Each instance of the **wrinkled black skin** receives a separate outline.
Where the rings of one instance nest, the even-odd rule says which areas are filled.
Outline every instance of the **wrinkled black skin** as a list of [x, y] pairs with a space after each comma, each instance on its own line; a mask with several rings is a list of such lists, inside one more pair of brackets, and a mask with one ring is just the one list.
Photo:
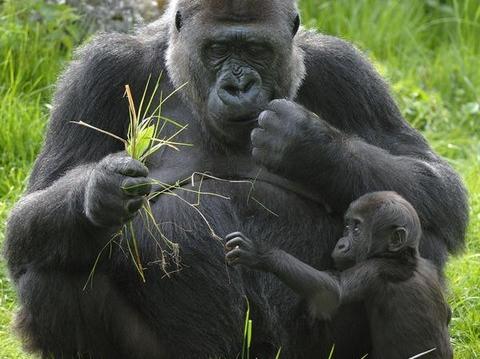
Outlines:
[[[147, 281], [142, 284], [122, 241], [100, 258], [93, 283], [82, 290], [98, 253], [125, 221], [133, 216], [149, 186], [141, 193], [129, 193], [123, 184], [133, 181], [148, 183], [144, 167], [120, 153], [123, 145], [115, 139], [69, 122], [82, 120], [125, 138], [128, 125], [128, 107], [123, 95], [125, 83], [130, 85], [138, 100], [150, 74], [155, 80], [165, 67], [164, 59], [168, 41], [166, 27], [176, 22], [173, 16], [133, 35], [110, 34], [98, 36], [80, 52], [59, 81], [45, 143], [33, 169], [27, 191], [14, 208], [8, 222], [5, 249], [8, 266], [19, 295], [21, 307], [17, 327], [29, 349], [57, 358], [69, 358], [84, 353], [96, 358], [177, 358], [236, 357], [241, 347], [245, 305], [244, 296], [249, 298], [255, 330], [252, 353], [260, 358], [273, 357], [281, 345], [283, 358], [325, 357], [335, 341], [337, 358], [359, 357], [371, 348], [365, 314], [359, 303], [342, 307], [331, 323], [311, 322], [303, 304], [287, 287], [267, 275], [225, 266], [223, 245], [212, 237], [202, 217], [178, 198], [164, 195], [151, 205], [166, 237], [180, 244], [183, 269], [167, 278], [158, 264], [158, 245], [150, 238], [139, 215], [133, 221]], [[167, 149], [151, 157], [147, 163], [150, 177], [173, 183], [198, 171], [229, 179], [256, 179], [254, 189], [247, 183], [230, 183], [209, 179], [203, 180], [202, 191], [228, 195], [229, 199], [203, 195], [199, 208], [219, 237], [238, 229], [285, 250], [318, 269], [332, 268], [331, 252], [342, 230], [342, 216], [350, 201], [369, 191], [391, 189], [403, 195], [417, 207], [424, 229], [420, 251], [442, 269], [449, 253], [463, 248], [467, 211], [465, 191], [456, 173], [429, 148], [423, 137], [405, 122], [390, 95], [387, 87], [365, 58], [349, 44], [339, 39], [301, 30], [295, 35], [294, 15], [291, 22], [272, 27], [272, 36], [285, 26], [305, 53], [306, 76], [295, 98], [271, 101], [279, 96], [271, 84], [277, 79], [264, 80], [279, 68], [271, 65], [255, 68], [247, 55], [248, 69], [262, 78], [262, 90], [254, 97], [260, 101], [250, 110], [227, 102], [221, 109], [211, 106], [209, 116], [204, 115], [209, 93], [198, 103], [186, 96], [174, 96], [162, 107], [163, 115], [189, 125], [179, 139], [194, 145], [178, 152]], [[202, 87], [201, 81], [217, 81], [217, 73], [198, 68], [198, 73], [189, 73], [192, 86]], [[172, 92], [171, 73], [163, 71], [162, 93]], [[188, 30], [188, 17], [176, 20], [178, 31]]]
[[[385, 207], [376, 209], [379, 222], [374, 224], [370, 221], [371, 215], [366, 207], [371, 199], [364, 196], [357, 201], [357, 210], [355, 216], [346, 216], [346, 235], [339, 240], [332, 254], [336, 266], [346, 269], [341, 272], [319, 271], [282, 250], [271, 246], [266, 242], [248, 239], [242, 232], [235, 232], [226, 236], [226, 259], [228, 263], [275, 274], [281, 281], [305, 299], [314, 318], [323, 319], [332, 317], [341, 305], [362, 301], [366, 309], [372, 340], [372, 348], [368, 356], [375, 359], [382, 358], [400, 359], [409, 358], [434, 348], [435, 350], [421, 357], [436, 359], [453, 358], [448, 329], [451, 313], [443, 294], [441, 280], [438, 272], [432, 263], [420, 257], [417, 250], [419, 236], [421, 232], [419, 222], [404, 226], [412, 213], [394, 201], [388, 206], [395, 206], [395, 215], [401, 214], [392, 222]], [[389, 192], [375, 193], [388, 200]], [[346, 266], [353, 258], [353, 265]]]

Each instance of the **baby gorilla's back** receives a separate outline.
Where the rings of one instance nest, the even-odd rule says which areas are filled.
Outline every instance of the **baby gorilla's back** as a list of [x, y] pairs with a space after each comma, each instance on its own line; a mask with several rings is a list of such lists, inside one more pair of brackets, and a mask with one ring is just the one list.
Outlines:
[[[366, 296], [365, 303], [368, 314], [371, 331], [373, 348], [372, 358], [406, 359], [424, 353], [420, 358], [427, 358], [448, 359], [453, 357], [449, 339], [448, 326], [450, 318], [450, 310], [445, 300], [437, 272], [430, 263], [419, 257], [416, 269], [408, 280], [399, 280], [384, 272], [380, 274], [383, 280], [370, 296]], [[395, 270], [399, 271], [403, 268], [397, 262]], [[388, 271], [388, 264], [384, 262], [384, 268]]]

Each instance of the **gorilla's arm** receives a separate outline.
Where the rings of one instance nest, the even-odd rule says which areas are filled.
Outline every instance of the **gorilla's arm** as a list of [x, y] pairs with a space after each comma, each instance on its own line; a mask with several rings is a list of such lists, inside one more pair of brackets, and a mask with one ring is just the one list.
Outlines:
[[317, 270], [286, 252], [277, 248], [272, 248], [269, 244], [257, 240], [253, 241], [240, 232], [235, 232], [226, 236], [227, 241], [226, 246], [227, 251], [226, 256], [226, 261], [231, 265], [241, 264], [250, 268], [272, 273], [276, 276], [284, 283], [302, 297], [305, 298], [317, 315], [322, 316], [329, 316], [339, 307], [341, 291], [340, 284], [340, 279], [332, 273]]
[[357, 264], [353, 267], [339, 273], [320, 271], [312, 267], [286, 252], [277, 248], [273, 248], [266, 243], [257, 240], [253, 241], [240, 232], [235, 232], [226, 236], [226, 246], [227, 250], [226, 257], [227, 262], [232, 265], [240, 264], [254, 269], [272, 273], [276, 276], [285, 284], [301, 296], [306, 299], [313, 314], [319, 317], [327, 317], [333, 314], [340, 305], [363, 300], [370, 291], [378, 286], [378, 275], [382, 268], [380, 261], [372, 260]]
[[135, 68], [132, 64], [140, 62], [141, 51], [135, 51], [136, 45], [131, 38], [121, 35], [111, 35], [98, 38], [81, 50], [58, 84], [44, 146], [35, 164], [25, 196], [15, 207], [9, 219], [6, 242], [6, 256], [14, 279], [28, 268], [56, 267], [73, 269], [83, 265], [91, 266], [93, 260], [114, 230], [119, 228], [117, 222], [115, 228], [98, 216], [102, 209], [109, 209], [102, 212], [119, 217], [126, 216], [126, 208], [122, 208], [122, 202], [128, 194], [122, 193], [120, 187], [129, 178], [146, 176], [146, 170], [120, 156], [116, 158], [104, 159], [108, 154], [121, 150], [123, 146], [121, 142], [94, 131], [71, 123], [70, 121], [83, 121], [124, 137], [128, 124], [128, 109], [123, 98], [124, 85], [129, 83], [135, 86], [144, 78], [135, 73]]
[[68, 172], [47, 188], [35, 191], [25, 196], [15, 207], [8, 222], [6, 252], [13, 278], [17, 278], [28, 269], [48, 269], [54, 268], [73, 270], [83, 270], [92, 265], [92, 261], [122, 224], [133, 216], [143, 203], [143, 196], [151, 190], [146, 177], [148, 170], [140, 163], [120, 153], [108, 156], [97, 164], [81, 165]]
[[[307, 75], [295, 101], [303, 106], [284, 100], [271, 102], [268, 111], [261, 114], [259, 121], [261, 128], [252, 134], [252, 142], [264, 151], [255, 157], [272, 169], [322, 195], [330, 206], [339, 213], [343, 213], [351, 201], [368, 192], [382, 190], [392, 190], [398, 192], [413, 204], [420, 216], [426, 240], [422, 240], [422, 247], [428, 246], [427, 253], [441, 262], [445, 261], [446, 248], [454, 252], [462, 247], [467, 219], [467, 208], [466, 193], [457, 174], [431, 150], [422, 136], [408, 125], [401, 115], [390, 94], [387, 86], [364, 57], [350, 45], [338, 39], [311, 33], [301, 33], [299, 41], [304, 49]], [[443, 240], [433, 243], [434, 236]]]
[[[93, 350], [100, 356], [116, 357], [105, 333], [113, 337], [123, 346], [146, 344], [141, 350], [134, 349], [140, 358], [142, 351], [156, 350], [151, 333], [141, 317], [122, 298], [109, 278], [102, 276], [102, 266], [98, 266], [92, 290], [83, 290], [93, 263], [103, 247], [128, 219], [132, 217], [142, 204], [146, 193], [150, 190], [147, 167], [120, 152], [123, 144], [103, 134], [71, 123], [71, 121], [83, 121], [125, 138], [128, 122], [128, 109], [123, 94], [125, 84], [130, 84], [136, 94], [145, 87], [148, 66], [141, 66], [142, 54], [133, 38], [123, 35], [110, 35], [96, 38], [79, 53], [59, 82], [44, 146], [35, 164], [26, 193], [13, 210], [8, 221], [5, 248], [7, 263], [18, 290], [21, 307], [16, 326], [31, 350], [40, 351], [43, 356], [69, 357], [83, 350]], [[159, 74], [152, 71], [152, 77]]]

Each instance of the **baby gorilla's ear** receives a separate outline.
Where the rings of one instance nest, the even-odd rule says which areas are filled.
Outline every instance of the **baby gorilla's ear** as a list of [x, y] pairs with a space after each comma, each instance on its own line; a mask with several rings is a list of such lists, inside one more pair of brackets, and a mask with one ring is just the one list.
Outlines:
[[398, 227], [393, 230], [389, 240], [389, 244], [388, 248], [390, 252], [397, 252], [404, 248], [405, 244], [406, 244], [407, 232], [405, 228], [403, 227]]

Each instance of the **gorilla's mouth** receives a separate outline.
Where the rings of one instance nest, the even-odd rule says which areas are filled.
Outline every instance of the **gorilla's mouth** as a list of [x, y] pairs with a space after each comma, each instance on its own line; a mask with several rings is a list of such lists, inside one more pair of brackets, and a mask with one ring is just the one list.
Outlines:
[[228, 118], [226, 121], [230, 123], [239, 124], [248, 124], [256, 122], [260, 113], [260, 111], [256, 111], [250, 113], [246, 115], [239, 116]]
[[250, 98], [247, 100], [243, 98], [237, 98], [229, 103], [222, 100], [216, 91], [212, 91], [209, 96], [207, 107], [208, 114], [213, 120], [222, 122], [226, 125], [230, 125], [243, 126], [251, 124], [257, 121], [259, 115], [267, 105], [269, 96], [264, 92], [259, 93], [255, 98]]

